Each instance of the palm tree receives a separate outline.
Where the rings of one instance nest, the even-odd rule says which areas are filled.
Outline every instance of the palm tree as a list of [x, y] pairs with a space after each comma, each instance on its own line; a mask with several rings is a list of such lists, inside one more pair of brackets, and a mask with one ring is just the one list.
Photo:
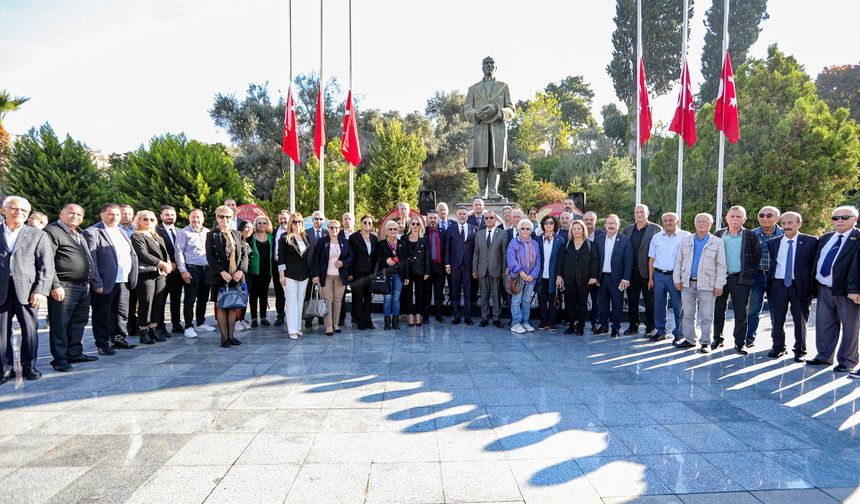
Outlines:
[[6, 156], [5, 154], [11, 146], [10, 138], [8, 133], [3, 126], [2, 122], [7, 113], [17, 110], [24, 103], [31, 98], [25, 97], [14, 97], [6, 90], [0, 90], [0, 174], [5, 171], [7, 164]]

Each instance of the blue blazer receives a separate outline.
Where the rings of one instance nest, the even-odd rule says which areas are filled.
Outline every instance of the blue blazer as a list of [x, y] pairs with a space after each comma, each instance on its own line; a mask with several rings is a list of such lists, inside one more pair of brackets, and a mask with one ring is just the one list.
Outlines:
[[472, 266], [474, 249], [474, 242], [478, 229], [474, 226], [467, 224], [468, 234], [465, 241], [461, 239], [459, 231], [459, 224], [455, 224], [450, 226], [445, 237], [444, 257], [443, 261], [445, 265], [450, 266], [453, 272], [463, 267], [469, 272]]
[[[115, 285], [118, 266], [118, 261], [116, 251], [106, 231], [104, 223], [100, 221], [83, 231], [93, 259], [94, 273], [91, 285], [92, 289], [103, 288], [102, 295], [111, 293]], [[124, 230], [120, 228], [122, 234], [128, 242], [131, 253], [131, 268], [128, 281], [130, 289], [134, 289], [137, 283], [138, 271], [138, 258], [132, 247], [131, 242]]]
[[[316, 244], [314, 254], [312, 276], [319, 277], [320, 286], [324, 286], [326, 280], [331, 240], [330, 236], [326, 233]], [[338, 270], [339, 275], [344, 286], [348, 285], [349, 268], [352, 262], [352, 252], [348, 240], [341, 235], [336, 238], [341, 249], [339, 259], [343, 264]]]
[[[634, 258], [632, 243], [631, 239], [620, 232], [616, 234], [616, 242], [612, 254], [610, 266], [611, 272], [611, 281], [614, 286], [618, 284], [623, 280], [630, 281], [632, 276], [632, 270]], [[605, 255], [605, 241], [606, 235], [605, 232], [599, 235], [595, 232], [595, 238], [594, 243], [597, 247], [599, 264], [599, 271], [602, 276], [602, 271]]]
[[[549, 294], [554, 294], [556, 290], [556, 275], [558, 258], [566, 243], [565, 239], [555, 234], [553, 238], [552, 248], [549, 260], [549, 286], [548, 290]], [[543, 266], [545, 261], [544, 252], [544, 236], [536, 238], [538, 245], [540, 261], [540, 272], [538, 276], [539, 280], [543, 278]], [[537, 289], [539, 293], [542, 288], [542, 282], [537, 282]]]
[[[816, 263], [816, 254], [818, 242], [817, 238], [806, 234], [798, 233], [795, 239], [795, 256], [793, 266], [793, 282], [801, 299], [807, 301], [811, 300], [814, 294], [813, 287]], [[777, 263], [777, 257], [783, 237], [778, 237], [769, 240], [767, 244], [770, 254], [770, 266], [768, 274], [768, 291], [772, 285], [774, 281], [783, 281], [774, 279]]]

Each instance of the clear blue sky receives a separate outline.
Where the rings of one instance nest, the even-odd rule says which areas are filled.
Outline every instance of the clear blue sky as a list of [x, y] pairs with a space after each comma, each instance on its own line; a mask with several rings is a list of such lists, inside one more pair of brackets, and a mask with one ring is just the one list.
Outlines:
[[[289, 87], [287, 0], [0, 0], [0, 87], [32, 98], [20, 111], [7, 116], [4, 124], [11, 133], [20, 134], [48, 120], [61, 135], [67, 132], [94, 148], [109, 152], [130, 150], [163, 132], [184, 132], [196, 140], [228, 142], [226, 136], [215, 127], [207, 113], [216, 92], [244, 93], [249, 82], [269, 81], [274, 94]], [[547, 84], [571, 74], [582, 74], [595, 90], [595, 115], [603, 104], [617, 101], [605, 68], [611, 57], [614, 0], [453, 1], [353, 0], [354, 87], [366, 107], [408, 111], [421, 110], [436, 90], [465, 89], [480, 78], [481, 58], [491, 54], [497, 62], [499, 79], [509, 83], [514, 101], [528, 98]], [[860, 49], [855, 36], [860, 4], [849, 0], [770, 0], [770, 16], [751, 55], [761, 58], [771, 42], [795, 56], [814, 77], [824, 66], [860, 62]], [[319, 69], [319, 1], [313, 0], [294, 1], [294, 74]], [[348, 76], [347, 41], [347, 0], [325, 0], [325, 75], [335, 75], [345, 86]], [[710, 0], [698, 0], [691, 24], [690, 61], [694, 84], [700, 76], [699, 65], [704, 30], [702, 20]], [[676, 96], [675, 90], [655, 102], [656, 120], [670, 122]]]

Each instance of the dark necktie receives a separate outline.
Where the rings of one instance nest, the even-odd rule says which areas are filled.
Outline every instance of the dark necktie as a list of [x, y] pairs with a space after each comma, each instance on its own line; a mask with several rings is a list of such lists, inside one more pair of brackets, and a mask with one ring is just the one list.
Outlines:
[[169, 231], [171, 239], [171, 244], [175, 246], [176, 237], [175, 230], [174, 228], [170, 228]]
[[465, 241], [465, 236], [464, 225], [461, 224], [460, 227], [460, 236], [463, 241]]
[[783, 282], [786, 289], [792, 285], [793, 267], [793, 240], [788, 240], [788, 249]]
[[838, 253], [840, 249], [843, 237], [842, 235], [839, 235], [837, 241], [830, 249], [827, 253], [821, 267], [820, 271], [821, 277], [826, 277], [830, 275], [832, 271], [832, 267]]
[[491, 243], [492, 231], [488, 229], [487, 230], [487, 238], [486, 243], [488, 250], [490, 247]]
[[431, 259], [436, 263], [439, 256], [437, 246], [438, 248], [438, 230], [434, 229], [430, 229], [431, 253]]

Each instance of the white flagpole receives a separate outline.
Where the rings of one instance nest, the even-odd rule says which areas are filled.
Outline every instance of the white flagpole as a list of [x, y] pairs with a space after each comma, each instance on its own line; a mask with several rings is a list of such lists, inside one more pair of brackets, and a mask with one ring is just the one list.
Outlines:
[[[291, 93], [291, 88], [293, 81], [292, 56], [293, 52], [292, 31], [292, 0], [289, 0], [288, 5], [289, 40], [289, 66], [290, 84], [288, 93]], [[291, 156], [290, 159], [290, 214], [295, 213], [295, 164]], [[290, 112], [288, 109], [287, 113], [289, 116]]]
[[[355, 168], [350, 162], [349, 167], [349, 212], [353, 215], [353, 219], [355, 219], [355, 197], [354, 188]], [[352, 0], [349, 0], [349, 88], [351, 92], [353, 88], [352, 71]], [[350, 113], [355, 115], [354, 101]]]
[[636, 132], [636, 194], [635, 196], [637, 205], [641, 203], [641, 111], [641, 89], [642, 41], [642, 23], [641, 0], [637, 0], [637, 51], [636, 72], [637, 76], [636, 83], [636, 87], [637, 91], [636, 96], [637, 117]]
[[[722, 74], [721, 77], [721, 85], [723, 96], [723, 104], [722, 125], [719, 137], [719, 157], [716, 204], [716, 214], [715, 218], [717, 230], [721, 227], [723, 210], [723, 186], [724, 164], [725, 136], [725, 126], [726, 104], [727, 100], [725, 99], [726, 87], [722, 82]], [[722, 51], [723, 67], [725, 64], [725, 57], [728, 47], [729, 0], [725, 0], [724, 7], [724, 15], [723, 38]]]
[[[320, 112], [324, 118], [325, 110], [324, 81], [323, 74], [323, 0], [320, 0], [320, 64], [319, 81], [320, 105], [322, 109]], [[323, 139], [319, 160], [319, 210], [325, 217], [324, 204], [325, 206], [324, 183], [324, 168], [325, 146], [325, 128], [322, 129]]]
[[[682, 38], [681, 80], [680, 102], [681, 106], [681, 132], [685, 131], [684, 125], [684, 121], [686, 113], [686, 89], [689, 84], [686, 80], [684, 71], [686, 64], [687, 53], [688, 7], [688, 0], [684, 0], [683, 15]], [[684, 141], [683, 136], [679, 134], [678, 155], [678, 168], [676, 198], [676, 211], [680, 220], [682, 213], [683, 171], [683, 157]]]

